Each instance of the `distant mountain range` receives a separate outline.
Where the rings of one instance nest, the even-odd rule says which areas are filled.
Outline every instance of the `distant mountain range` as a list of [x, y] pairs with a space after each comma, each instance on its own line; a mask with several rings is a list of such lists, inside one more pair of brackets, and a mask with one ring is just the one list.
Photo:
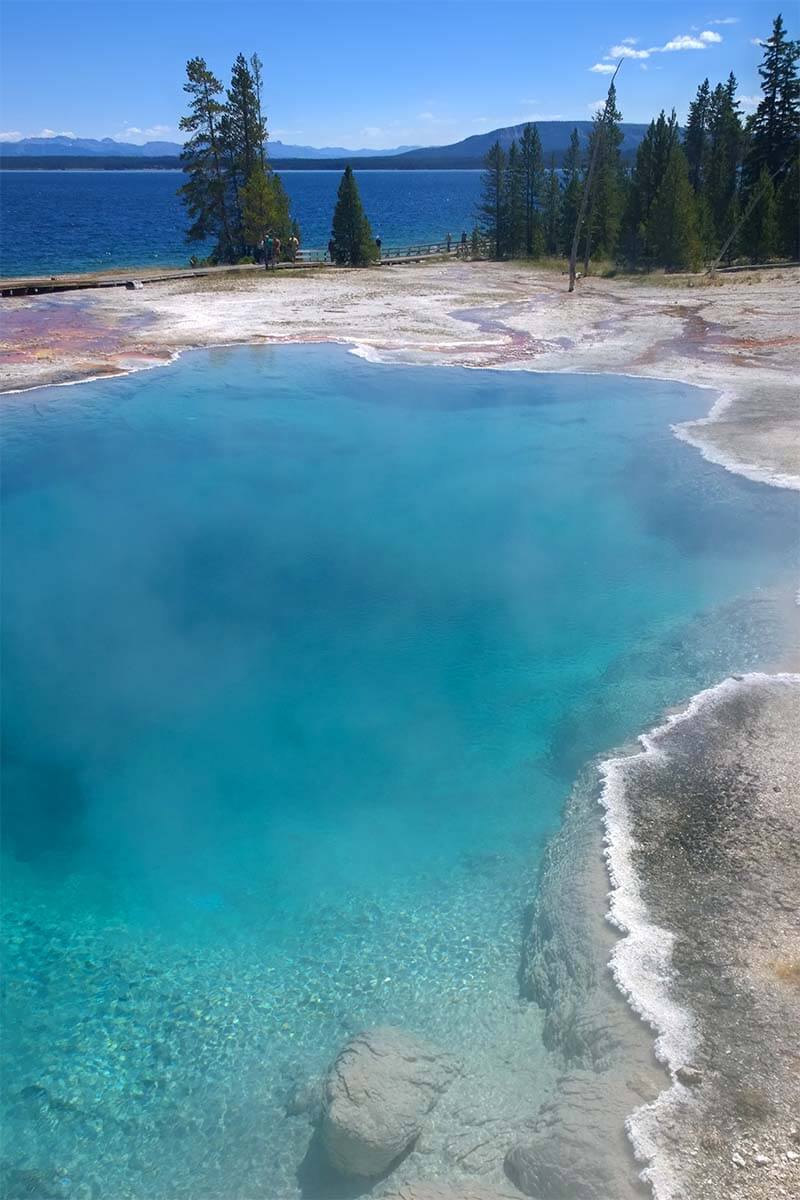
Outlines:
[[[505, 149], [521, 135], [524, 125], [520, 124], [470, 136], [450, 145], [431, 147], [399, 147], [389, 150], [349, 149], [338, 147], [319, 148], [286, 144], [278, 140], [269, 142], [270, 157], [277, 165], [290, 169], [341, 169], [349, 162], [364, 169], [480, 168], [488, 149], [498, 140]], [[111, 139], [85, 139], [58, 136], [47, 138], [28, 138], [0, 145], [0, 157], [7, 167], [22, 167], [27, 159], [33, 167], [131, 169], [147, 166], [175, 169], [182, 146], [173, 142], [150, 142], [140, 145], [118, 142]], [[577, 128], [584, 147], [593, 124], [590, 120], [535, 122], [540, 135], [546, 166], [554, 157], [557, 167], [563, 162], [573, 128]], [[648, 128], [646, 124], [623, 123], [621, 152], [624, 159], [631, 161]]]
[[[525, 127], [524, 123], [470, 136], [451, 145], [415, 149], [398, 156], [404, 158], [412, 157], [422, 164], [428, 159], [435, 159], [439, 163], [449, 159], [482, 161], [489, 149], [497, 140], [506, 151], [514, 138], [519, 139]], [[570, 121], [534, 121], [539, 133], [546, 165], [553, 154], [559, 162], [567, 150], [572, 130], [577, 128], [582, 144], [587, 144], [593, 122], [589, 120]], [[645, 124], [623, 123], [620, 127], [623, 134], [621, 149], [623, 157], [633, 157], [649, 126]]]
[[[85, 157], [90, 155], [151, 158], [179, 156], [183, 146], [179, 143], [164, 141], [150, 141], [141, 145], [116, 141], [111, 138], [96, 139], [61, 136], [47, 137], [28, 137], [16, 142], [3, 143], [0, 152], [6, 157], [77, 156]], [[389, 156], [418, 149], [414, 146], [401, 146], [390, 150], [359, 149], [349, 149], [341, 147], [315, 147], [286, 144], [278, 140], [269, 140], [270, 155], [277, 159], [324, 159], [328, 158]]]

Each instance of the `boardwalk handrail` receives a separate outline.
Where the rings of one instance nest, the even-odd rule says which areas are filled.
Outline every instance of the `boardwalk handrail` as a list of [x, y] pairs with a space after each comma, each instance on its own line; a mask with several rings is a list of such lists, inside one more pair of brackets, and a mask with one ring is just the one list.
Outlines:
[[[465, 251], [468, 256], [471, 252], [471, 240], [464, 244], [458, 238], [452, 238], [449, 248], [445, 237], [438, 241], [426, 243], [416, 242], [405, 245], [397, 245], [381, 244], [379, 262], [384, 263], [431, 256], [443, 256], [458, 257]], [[298, 251], [297, 257], [299, 261], [329, 263], [331, 260], [327, 250], [310, 248]], [[484, 254], [488, 244], [484, 238], [480, 241], [480, 255]]]

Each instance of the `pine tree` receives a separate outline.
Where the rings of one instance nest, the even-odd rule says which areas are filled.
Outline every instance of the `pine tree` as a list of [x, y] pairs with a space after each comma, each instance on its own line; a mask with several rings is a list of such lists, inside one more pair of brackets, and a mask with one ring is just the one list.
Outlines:
[[778, 189], [776, 199], [779, 236], [779, 253], [794, 260], [800, 259], [800, 159], [796, 158], [790, 171], [783, 180]]
[[678, 142], [678, 126], [674, 109], [668, 119], [662, 109], [657, 121], [652, 121], [645, 136], [637, 149], [637, 155], [629, 186], [624, 223], [623, 247], [627, 258], [635, 264], [646, 256], [646, 227], [651, 208], [662, 182], [668, 166], [673, 148]]
[[238, 249], [241, 254], [253, 249], [255, 243], [248, 240], [244, 233], [244, 192], [256, 168], [262, 167], [263, 148], [267, 133], [265, 124], [260, 114], [260, 102], [251, 68], [241, 52], [234, 63], [220, 127], [221, 138], [230, 193], [230, 207], [236, 217]]
[[778, 222], [778, 207], [776, 199], [776, 190], [767, 165], [763, 164], [751, 198], [758, 197], [744, 221], [741, 237], [744, 253], [754, 262], [765, 262], [777, 255], [780, 245], [780, 232]]
[[295, 231], [296, 222], [291, 221], [288, 199], [279, 177], [271, 169], [266, 169], [257, 161], [242, 191], [242, 231], [244, 242], [248, 247], [256, 247], [268, 232], [277, 237], [285, 244]]
[[363, 208], [354, 174], [349, 164], [344, 171], [338, 190], [332, 225], [333, 257], [335, 262], [340, 265], [365, 266], [377, 259], [378, 253], [370, 225]]
[[584, 268], [587, 273], [591, 252], [615, 258], [620, 233], [624, 201], [624, 187], [620, 151], [623, 136], [620, 127], [622, 117], [616, 105], [616, 90], [613, 82], [609, 89], [609, 98], [604, 121], [602, 112], [596, 115], [590, 139], [590, 157], [595, 139], [601, 140], [586, 225], [586, 238], [584, 250]]
[[687, 160], [683, 150], [677, 143], [672, 146], [664, 175], [654, 199], [645, 226], [646, 248], [651, 260], [670, 270], [694, 269], [699, 263], [700, 253], [694, 192], [689, 181]]
[[570, 246], [580, 207], [582, 194], [580, 141], [577, 128], [573, 128], [568, 149], [565, 156], [562, 168], [565, 182], [562, 203], [560, 241], [565, 248]]
[[190, 98], [190, 115], [181, 118], [179, 128], [190, 135], [181, 154], [183, 168], [189, 179], [178, 189], [192, 222], [188, 232], [188, 240], [192, 242], [215, 238], [214, 256], [230, 262], [235, 256], [235, 238], [229, 211], [229, 199], [224, 168], [220, 126], [224, 112], [223, 106], [217, 98], [222, 92], [222, 84], [208, 68], [204, 58], [196, 57], [187, 62], [187, 80], [183, 88]]
[[253, 171], [243, 189], [242, 198], [243, 232], [245, 243], [250, 246], [257, 246], [272, 227], [272, 193], [266, 172], [259, 163], [257, 168]]
[[543, 221], [544, 249], [548, 255], [558, 254], [561, 217], [561, 190], [558, 174], [555, 167], [555, 156], [551, 156], [551, 163], [547, 175], [545, 187]]
[[743, 133], [738, 102], [736, 98], [737, 84], [735, 76], [731, 73], [726, 84], [717, 86], [709, 101], [708, 142], [703, 174], [702, 198], [709, 233], [708, 244], [722, 244], [729, 232], [726, 219], [731, 200], [737, 190], [743, 143]]
[[707, 77], [699, 87], [694, 101], [689, 106], [684, 142], [684, 149], [688, 163], [690, 181], [695, 192], [699, 191], [702, 183], [703, 169], [705, 164], [709, 122], [710, 90], [709, 81]]
[[497, 259], [502, 258], [505, 242], [506, 220], [506, 184], [507, 156], [497, 140], [486, 155], [482, 184], [482, 194], [477, 213], [481, 230], [492, 244], [493, 256]]
[[800, 79], [798, 75], [798, 62], [800, 58], [800, 43], [787, 38], [781, 14], [774, 19], [772, 34], [764, 44], [764, 56], [758, 71], [762, 81], [763, 97], [749, 122], [750, 144], [746, 167], [748, 184], [752, 186], [760, 174], [762, 166], [766, 166], [771, 176], [777, 176], [778, 183], [788, 171], [798, 151], [798, 132], [800, 128]]
[[725, 254], [725, 261], [729, 264], [739, 256], [741, 248], [741, 233], [738, 228], [741, 217], [741, 207], [738, 187], [732, 196], [723, 221], [723, 227], [725, 234], [723, 241], [729, 242]]
[[256, 120], [261, 132], [258, 149], [258, 154], [261, 167], [266, 170], [266, 144], [268, 136], [266, 120], [263, 114], [263, 63], [257, 54], [253, 53], [250, 60], [250, 64], [256, 103]]
[[509, 257], [516, 257], [527, 251], [526, 238], [526, 175], [524, 162], [517, 141], [513, 138], [508, 154], [505, 182], [506, 193], [505, 200], [506, 219], [504, 241], [504, 248]]
[[[780, 195], [784, 179], [792, 174], [800, 149], [800, 78], [797, 71], [800, 58], [800, 43], [787, 37], [780, 13], [775, 19], [771, 36], [764, 44], [764, 56], [758, 71], [762, 81], [763, 98], [748, 123], [749, 146], [744, 165], [744, 183], [745, 201], [752, 198], [761, 186], [762, 170], [766, 168]], [[782, 201], [778, 204], [775, 218], [779, 223], [777, 241], [779, 245], [797, 244], [797, 213], [789, 211], [788, 193], [784, 192]], [[764, 217], [754, 212], [746, 221], [742, 236], [745, 251], [760, 261], [765, 243], [762, 228]]]
[[260, 115], [260, 104], [253, 75], [244, 54], [239, 53], [233, 65], [221, 127], [226, 163], [233, 190], [233, 201], [241, 214], [242, 206], [242, 192], [257, 165], [261, 165], [261, 151], [267, 136], [265, 125]]
[[525, 252], [529, 256], [535, 256], [541, 253], [541, 238], [538, 227], [537, 210], [541, 204], [544, 180], [543, 156], [541, 142], [537, 126], [527, 122], [523, 130], [520, 145], [520, 150], [523, 167], [524, 179]]

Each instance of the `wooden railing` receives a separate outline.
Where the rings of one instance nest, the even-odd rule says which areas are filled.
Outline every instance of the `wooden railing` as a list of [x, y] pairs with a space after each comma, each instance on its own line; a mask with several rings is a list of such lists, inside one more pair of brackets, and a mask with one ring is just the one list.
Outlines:
[[[434, 256], [471, 257], [472, 252], [471, 240], [463, 244], [460, 240], [452, 239], [449, 248], [445, 238], [440, 241], [432, 243], [415, 243], [401, 246], [381, 244], [379, 262], [388, 263]], [[326, 250], [314, 249], [298, 250], [297, 260], [301, 262], [317, 262], [330, 263], [330, 257]], [[479, 253], [482, 258], [487, 252], [488, 244], [481, 240]]]

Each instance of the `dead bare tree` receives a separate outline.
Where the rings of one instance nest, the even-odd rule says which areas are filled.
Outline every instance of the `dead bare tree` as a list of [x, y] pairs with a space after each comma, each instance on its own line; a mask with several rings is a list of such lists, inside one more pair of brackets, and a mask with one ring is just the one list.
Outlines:
[[612, 97], [612, 90], [615, 80], [624, 59], [620, 59], [609, 83], [609, 88], [601, 120], [596, 133], [580, 207], [576, 223], [569, 259], [569, 293], [574, 292], [576, 277], [576, 268], [578, 248], [581, 230], [584, 222], [591, 192], [593, 178], [599, 154], [600, 146], [608, 119]]

